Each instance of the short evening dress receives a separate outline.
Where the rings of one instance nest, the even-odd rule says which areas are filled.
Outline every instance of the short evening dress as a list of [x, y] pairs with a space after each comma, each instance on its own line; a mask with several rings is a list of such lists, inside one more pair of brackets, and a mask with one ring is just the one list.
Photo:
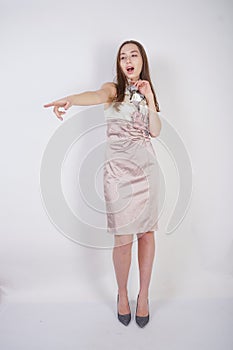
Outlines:
[[106, 136], [105, 161], [103, 171], [104, 192], [107, 220], [107, 232], [113, 234], [121, 235], [130, 234], [135, 234], [158, 230], [158, 201], [159, 179], [159, 167], [154, 149], [150, 139], [149, 126], [149, 108], [145, 97], [137, 89], [132, 95], [132, 89], [126, 86], [124, 98], [123, 102], [112, 102], [111, 104], [105, 105], [104, 112], [106, 123]]

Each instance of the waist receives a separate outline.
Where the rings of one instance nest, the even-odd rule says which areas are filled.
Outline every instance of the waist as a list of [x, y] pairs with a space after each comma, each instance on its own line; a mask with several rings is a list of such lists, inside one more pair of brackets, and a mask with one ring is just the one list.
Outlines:
[[139, 140], [148, 140], [150, 141], [151, 136], [150, 138], [149, 130], [144, 126], [146, 125], [138, 123], [134, 123], [130, 121], [119, 121], [121, 122], [114, 120], [116, 121], [108, 121], [107, 126], [107, 133], [106, 131], [107, 136], [110, 141], [115, 141], [124, 139]]

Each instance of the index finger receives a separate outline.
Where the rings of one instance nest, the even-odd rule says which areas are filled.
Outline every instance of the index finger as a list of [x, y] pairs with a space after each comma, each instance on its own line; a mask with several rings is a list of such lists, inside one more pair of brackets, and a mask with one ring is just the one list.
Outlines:
[[49, 107], [54, 105], [54, 102], [49, 103], [42, 106], [46, 107]]

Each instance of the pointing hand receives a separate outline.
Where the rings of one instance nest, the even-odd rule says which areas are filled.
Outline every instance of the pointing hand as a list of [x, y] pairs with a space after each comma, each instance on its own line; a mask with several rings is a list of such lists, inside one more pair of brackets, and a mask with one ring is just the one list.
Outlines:
[[59, 108], [60, 107], [64, 108], [66, 110], [72, 106], [72, 102], [69, 97], [68, 99], [67, 97], [52, 102], [44, 105], [45, 108], [49, 107], [54, 106], [53, 111], [60, 120], [64, 120], [63, 119], [61, 116], [61, 115], [67, 113], [64, 111], [60, 111]]

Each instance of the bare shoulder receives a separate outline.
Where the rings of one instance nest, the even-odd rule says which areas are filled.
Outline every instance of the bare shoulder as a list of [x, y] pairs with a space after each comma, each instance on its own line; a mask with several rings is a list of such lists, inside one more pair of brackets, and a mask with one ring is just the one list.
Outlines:
[[113, 82], [106, 82], [102, 84], [101, 89], [105, 90], [107, 93], [109, 97], [108, 102], [109, 102], [113, 101], [117, 94], [117, 84]]

